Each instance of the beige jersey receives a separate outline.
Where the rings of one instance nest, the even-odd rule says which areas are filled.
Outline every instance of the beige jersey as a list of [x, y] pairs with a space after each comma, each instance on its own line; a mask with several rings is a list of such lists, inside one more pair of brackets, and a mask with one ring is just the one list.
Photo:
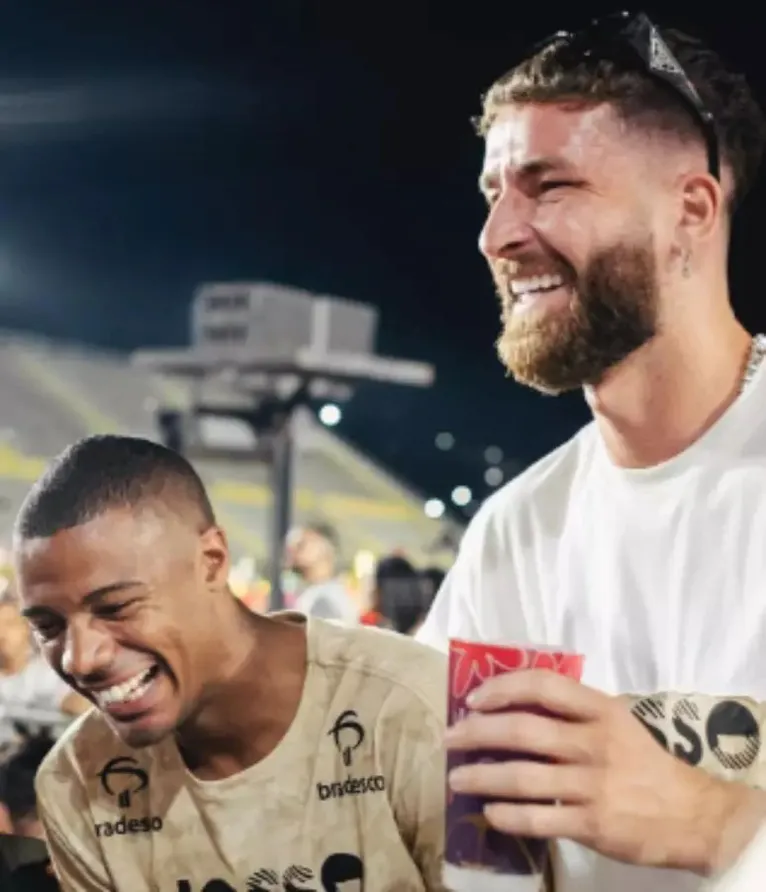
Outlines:
[[187, 771], [172, 739], [137, 751], [121, 743], [99, 712], [91, 711], [69, 729], [42, 765], [37, 778], [39, 805], [55, 867], [66, 892], [144, 892], [242, 892], [311, 890], [315, 892], [414, 892], [440, 890], [445, 786], [443, 740], [446, 705], [446, 663], [440, 654], [410, 639], [377, 629], [341, 627], [315, 618], [307, 621], [309, 661], [304, 693], [295, 719], [279, 746], [266, 758], [237, 775], [219, 781], [200, 781]]

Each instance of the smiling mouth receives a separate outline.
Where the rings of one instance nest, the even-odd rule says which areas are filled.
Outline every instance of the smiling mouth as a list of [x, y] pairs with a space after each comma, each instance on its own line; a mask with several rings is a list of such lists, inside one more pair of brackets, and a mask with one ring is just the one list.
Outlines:
[[517, 278], [512, 280], [509, 284], [509, 288], [514, 303], [522, 302], [562, 287], [565, 283], [564, 278], [560, 275], [550, 275], [549, 274], [525, 278]]
[[507, 318], [516, 313], [523, 314], [540, 307], [544, 307], [552, 301], [555, 306], [565, 297], [568, 303], [572, 295], [572, 290], [569, 280], [559, 275], [547, 275], [522, 280], [522, 279], [511, 280], [508, 284], [508, 288], [504, 311]]
[[107, 709], [111, 706], [126, 704], [137, 701], [146, 694], [160, 671], [159, 664], [155, 664], [148, 669], [121, 683], [105, 689], [89, 692], [100, 709]]

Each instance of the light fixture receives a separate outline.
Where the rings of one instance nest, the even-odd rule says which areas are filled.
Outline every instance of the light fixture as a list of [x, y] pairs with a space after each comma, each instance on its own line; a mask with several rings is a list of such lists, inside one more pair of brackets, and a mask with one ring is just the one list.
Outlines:
[[432, 519], [438, 519], [443, 516], [445, 509], [445, 504], [439, 499], [433, 498], [425, 501], [424, 510], [426, 516]]
[[322, 406], [318, 413], [320, 422], [328, 427], [334, 427], [342, 420], [342, 410], [335, 404], [329, 403]]
[[503, 460], [503, 450], [496, 446], [488, 446], [484, 452], [484, 457], [487, 464], [494, 465], [500, 464]]
[[457, 486], [452, 490], [451, 498], [454, 504], [460, 507], [464, 507], [470, 503], [473, 497], [470, 488], [466, 486]]
[[484, 479], [487, 485], [491, 487], [498, 487], [503, 481], [504, 475], [500, 467], [492, 466], [487, 468], [484, 475]]

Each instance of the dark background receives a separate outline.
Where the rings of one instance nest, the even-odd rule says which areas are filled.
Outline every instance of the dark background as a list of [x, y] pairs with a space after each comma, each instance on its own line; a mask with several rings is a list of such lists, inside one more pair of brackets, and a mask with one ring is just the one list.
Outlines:
[[[509, 476], [560, 442], [588, 418], [580, 396], [546, 400], [507, 381], [492, 349], [498, 326], [497, 302], [475, 246], [484, 211], [476, 187], [482, 147], [469, 125], [483, 91], [531, 42], [615, 7], [604, 4], [558, 6], [475, 0], [469, 3], [353, 3], [342, 0], [99, 0], [5, 0], [0, 39], [0, 325], [128, 350], [139, 346], [183, 344], [188, 336], [188, 305], [194, 286], [205, 280], [268, 279], [372, 303], [381, 308], [380, 352], [435, 362], [439, 384], [425, 393], [365, 386], [347, 407], [339, 430], [427, 494], [446, 498], [455, 484], [468, 484], [483, 498], [484, 447], [503, 447]], [[757, 4], [742, 7], [669, 4], [645, 9], [659, 21], [701, 34], [748, 75], [762, 102], [766, 100], [762, 40], [766, 15]], [[766, 192], [762, 185], [737, 222], [732, 268], [735, 305], [750, 329], [766, 329], [761, 248]], [[441, 429], [455, 433], [456, 447], [448, 453], [436, 451], [433, 438]]]

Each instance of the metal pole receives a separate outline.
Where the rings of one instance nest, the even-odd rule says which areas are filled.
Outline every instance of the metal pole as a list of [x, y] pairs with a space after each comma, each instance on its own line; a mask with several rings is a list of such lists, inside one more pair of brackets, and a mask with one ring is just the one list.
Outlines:
[[277, 411], [272, 428], [271, 439], [270, 473], [272, 496], [271, 533], [270, 548], [271, 552], [270, 569], [271, 583], [270, 610], [282, 610], [286, 606], [281, 581], [284, 543], [291, 522], [292, 494], [293, 448], [292, 412]]

